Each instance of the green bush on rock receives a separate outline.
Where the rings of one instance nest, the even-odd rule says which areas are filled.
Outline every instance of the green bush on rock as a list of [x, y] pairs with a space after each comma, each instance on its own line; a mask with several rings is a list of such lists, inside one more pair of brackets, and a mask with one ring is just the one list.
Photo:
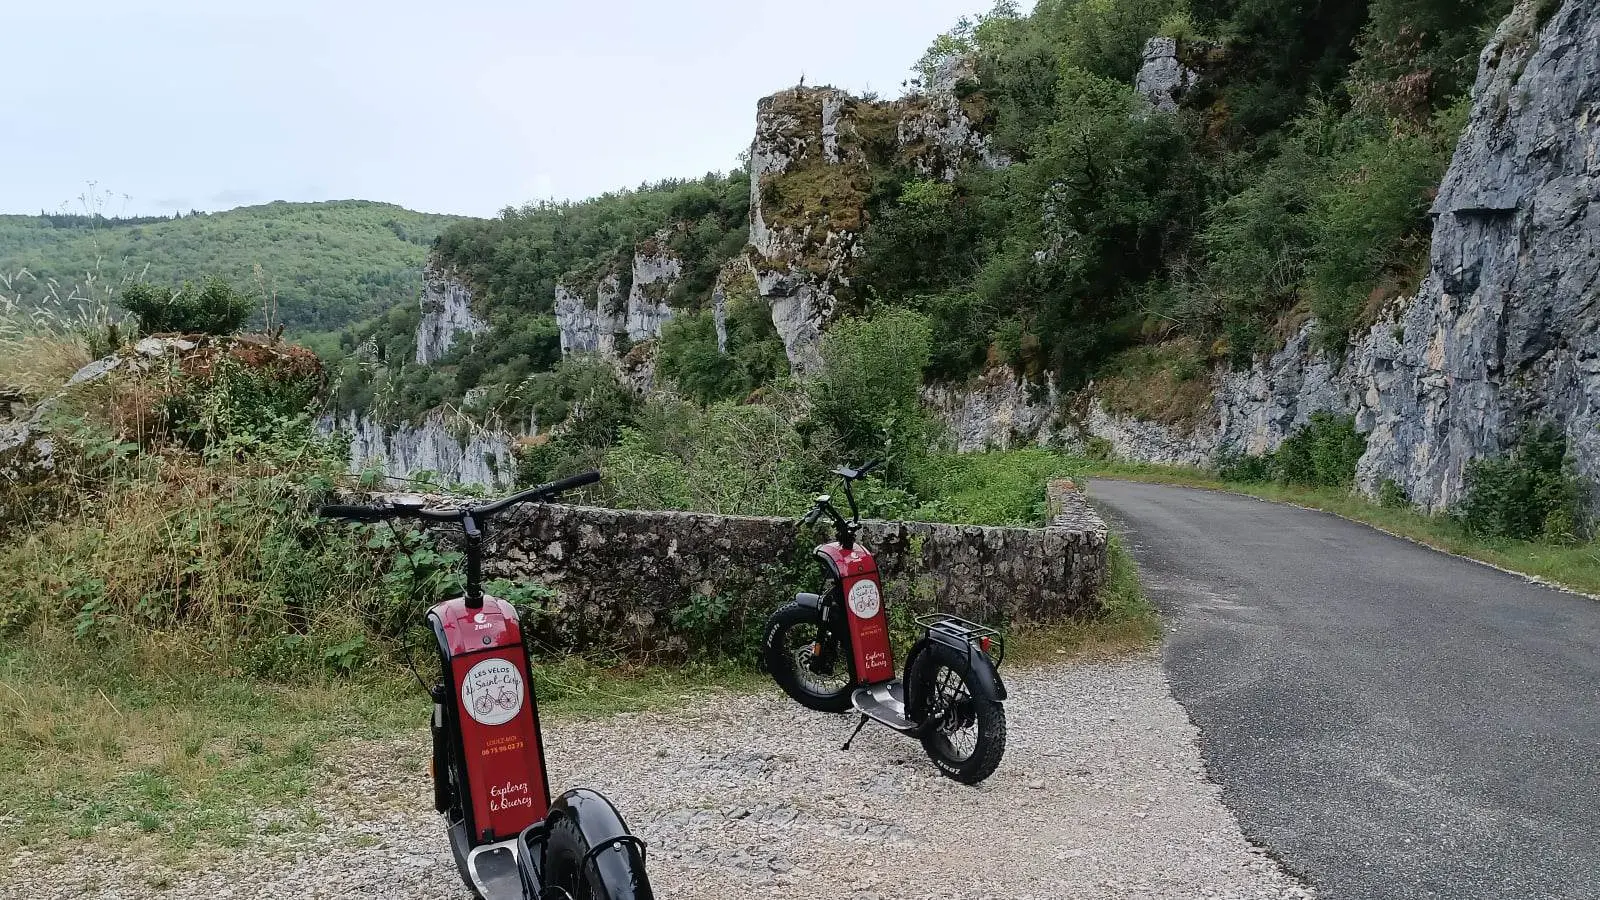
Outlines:
[[122, 288], [120, 304], [136, 317], [141, 332], [145, 334], [170, 333], [225, 335], [234, 333], [250, 315], [253, 305], [251, 300], [220, 278], [212, 276], [197, 284], [187, 280], [177, 289], [146, 282], [137, 282]]
[[1457, 513], [1468, 530], [1482, 536], [1530, 540], [1570, 541], [1587, 531], [1583, 485], [1573, 473], [1568, 459], [1566, 437], [1554, 423], [1525, 429], [1508, 454], [1497, 458], [1476, 460], [1467, 466], [1467, 494]]

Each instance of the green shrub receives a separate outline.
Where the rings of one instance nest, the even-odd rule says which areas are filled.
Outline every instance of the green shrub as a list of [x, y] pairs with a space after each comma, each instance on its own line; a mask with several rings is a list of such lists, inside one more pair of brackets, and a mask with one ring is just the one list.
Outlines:
[[1477, 460], [1469, 464], [1466, 471], [1467, 493], [1457, 513], [1465, 526], [1477, 535], [1525, 540], [1540, 538], [1567, 542], [1588, 529], [1584, 513], [1585, 489], [1568, 464], [1566, 436], [1555, 424], [1526, 428], [1510, 451], [1502, 457]]
[[1254, 455], [1231, 452], [1220, 452], [1213, 463], [1221, 480], [1242, 483], [1262, 483], [1270, 481], [1314, 487], [1348, 487], [1353, 484], [1357, 465], [1366, 448], [1366, 436], [1356, 431], [1353, 417], [1341, 417], [1325, 411], [1311, 414], [1309, 422], [1297, 429], [1272, 454]]
[[751, 284], [748, 292], [729, 296], [726, 307], [726, 350], [719, 349], [714, 317], [709, 310], [677, 316], [663, 328], [656, 371], [660, 378], [674, 382], [680, 391], [704, 404], [725, 400], [739, 400], [788, 374], [788, 360], [784, 346], [772, 322], [770, 308], [755, 295]]
[[917, 494], [926, 499], [917, 507], [908, 511], [907, 517], [915, 520], [1001, 526], [1042, 526], [1046, 517], [1046, 485], [1050, 479], [1065, 472], [1063, 457], [1051, 450], [1035, 447], [1009, 451], [969, 454], [938, 454], [929, 456], [916, 472], [915, 483]]
[[704, 408], [669, 397], [654, 397], [642, 410], [635, 425], [624, 429], [619, 443], [607, 452], [603, 468], [613, 504], [625, 508], [690, 510], [726, 514], [797, 516], [807, 507], [807, 471], [801, 439], [792, 426], [792, 415], [779, 406], [716, 403]]
[[1219, 478], [1224, 481], [1244, 483], [1264, 483], [1272, 480], [1273, 475], [1272, 459], [1270, 455], [1254, 455], [1235, 453], [1220, 453], [1214, 463]]
[[926, 317], [908, 310], [890, 308], [869, 319], [844, 318], [832, 325], [822, 341], [823, 371], [809, 385], [815, 420], [838, 437], [841, 451], [856, 462], [881, 457], [888, 459], [891, 480], [903, 480], [926, 452], [933, 433], [933, 424], [920, 399], [923, 374], [931, 356], [931, 330]]
[[618, 441], [624, 429], [632, 424], [639, 404], [631, 389], [621, 383], [611, 363], [597, 357], [580, 355], [565, 359], [554, 371], [533, 376], [521, 385], [519, 393], [545, 431], [535, 442], [518, 448], [516, 480], [519, 485], [532, 486], [599, 467], [606, 451]]
[[1323, 324], [1338, 334], [1361, 323], [1368, 295], [1388, 273], [1414, 263], [1426, 246], [1430, 200], [1450, 156], [1430, 135], [1402, 135], [1366, 141], [1331, 161], [1331, 173], [1319, 190], [1310, 215], [1313, 249], [1309, 277], [1312, 308]]
[[685, 640], [690, 657], [702, 662], [729, 661], [753, 667], [760, 659], [761, 633], [767, 609], [744, 598], [694, 593], [671, 614], [673, 630]]
[[1393, 479], [1387, 477], [1380, 483], [1377, 498], [1381, 507], [1392, 509], [1401, 509], [1410, 507], [1411, 503], [1409, 495], [1401, 485]]
[[171, 332], [225, 335], [235, 333], [254, 309], [251, 299], [235, 290], [230, 284], [213, 275], [198, 285], [186, 280], [178, 289], [145, 282], [136, 282], [123, 288], [118, 302], [136, 317], [141, 333], [148, 334]]
[[1285, 483], [1327, 487], [1347, 487], [1353, 484], [1357, 464], [1366, 449], [1366, 436], [1357, 432], [1353, 417], [1340, 417], [1327, 412], [1313, 413], [1308, 424], [1298, 429], [1286, 439], [1271, 458], [1275, 479]]

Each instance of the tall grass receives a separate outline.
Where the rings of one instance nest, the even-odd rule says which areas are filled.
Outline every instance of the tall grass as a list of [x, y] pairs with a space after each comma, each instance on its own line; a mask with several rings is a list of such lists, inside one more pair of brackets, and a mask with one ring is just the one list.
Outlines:
[[21, 399], [33, 399], [56, 392], [67, 379], [95, 356], [110, 350], [121, 327], [111, 305], [111, 289], [91, 275], [81, 283], [64, 287], [53, 281], [43, 284], [43, 300], [34, 304], [22, 300], [25, 284], [38, 282], [27, 269], [14, 273], [0, 273], [0, 388]]

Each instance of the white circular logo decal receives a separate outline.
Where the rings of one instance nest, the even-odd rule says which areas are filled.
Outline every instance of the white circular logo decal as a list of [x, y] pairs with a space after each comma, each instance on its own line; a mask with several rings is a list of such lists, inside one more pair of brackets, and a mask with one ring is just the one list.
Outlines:
[[849, 596], [849, 604], [852, 611], [857, 617], [864, 619], [870, 619], [876, 616], [880, 609], [880, 594], [876, 583], [869, 579], [862, 579], [852, 586]]
[[518, 667], [508, 660], [492, 657], [475, 664], [467, 673], [461, 684], [461, 705], [474, 720], [483, 725], [498, 726], [512, 720], [522, 708], [524, 696], [524, 682]]

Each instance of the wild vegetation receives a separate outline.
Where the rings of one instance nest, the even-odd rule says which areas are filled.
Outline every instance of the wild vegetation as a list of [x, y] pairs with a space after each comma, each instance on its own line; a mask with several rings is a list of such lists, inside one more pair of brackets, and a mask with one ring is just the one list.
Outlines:
[[252, 296], [252, 315], [261, 324], [284, 325], [295, 334], [336, 329], [400, 306], [414, 306], [426, 252], [444, 228], [461, 217], [418, 213], [389, 204], [361, 201], [318, 203], [274, 203], [223, 212], [125, 218], [104, 215], [108, 200], [92, 193], [85, 195], [82, 212], [0, 216], [0, 272], [15, 276], [8, 292], [21, 303], [36, 306], [53, 296], [94, 293], [83, 285], [89, 276], [110, 287], [140, 281], [171, 287], [214, 274]]
[[[1, 427], [28, 426], [35, 450], [0, 460], [0, 710], [12, 724], [0, 741], [0, 763], [31, 778], [0, 800], [0, 847], [75, 835], [177, 850], [317, 827], [316, 816], [287, 812], [310, 788], [331, 744], [352, 736], [381, 737], [418, 728], [426, 708], [403, 666], [423, 608], [460, 589], [459, 554], [450, 546], [407, 531], [320, 523], [313, 514], [344, 476], [347, 447], [312, 427], [326, 395], [323, 368], [310, 353], [273, 339], [191, 333], [154, 361], [127, 348], [139, 331], [112, 328], [108, 316], [76, 307], [77, 316], [12, 315], [0, 320]], [[699, 403], [662, 396], [644, 404], [616, 386], [611, 367], [576, 358], [559, 366], [534, 400], [547, 414], [568, 421], [566, 449], [606, 466], [613, 498], [663, 507], [785, 514], [797, 511], [846, 447], [829, 417], [804, 433], [793, 423], [811, 401], [805, 387], [781, 385], [764, 404]], [[603, 657], [571, 659], [548, 647], [535, 673], [548, 713], [593, 713], [676, 701], [687, 688], [747, 681], [749, 655], [719, 654], [691, 668], [646, 669]], [[955, 521], [1037, 521], [1047, 467], [995, 462], [1001, 483], [983, 491], [988, 468], [959, 479], [947, 468], [927, 491], [949, 496], [933, 512]], [[1148, 640], [1154, 623], [1125, 570], [1106, 630], [1087, 624], [1033, 637], [1036, 644], [1116, 648]], [[151, 289], [145, 324], [220, 331], [236, 291], [217, 279], [186, 290]], [[881, 372], [880, 409], [904, 416], [923, 352], [912, 345]], [[691, 643], [728, 623], [713, 599], [688, 599], [673, 623]], [[122, 365], [101, 378], [63, 389], [67, 378], [103, 351], [121, 353]], [[539, 603], [548, 593], [539, 586], [492, 582], [489, 589], [518, 603]], [[876, 503], [906, 503], [907, 493], [881, 487]]]
[[[1015, 164], [1000, 171], [970, 170], [952, 185], [910, 179], [871, 219], [867, 237], [868, 289], [880, 306], [909, 306], [931, 317], [936, 338], [930, 375], [961, 376], [995, 356], [1029, 373], [1051, 372], [1069, 385], [1142, 366], [1113, 358], [1131, 347], [1171, 341], [1205, 350], [1201, 361], [1244, 360], [1281, 342], [1284, 324], [1315, 314], [1326, 342], [1336, 346], [1387, 297], [1414, 286], [1426, 247], [1428, 205], [1464, 121], [1464, 101], [1484, 31], [1510, 8], [1505, 1], [1378, 0], [1332, 6], [1261, 0], [1186, 3], [1181, 0], [1043, 1], [1028, 16], [1006, 1], [935, 42], [925, 68], [942, 52], [972, 53], [978, 61], [978, 81], [964, 89], [983, 98], [984, 126]], [[1201, 79], [1175, 115], [1152, 114], [1130, 88], [1145, 38], [1158, 33], [1177, 37], [1180, 57]], [[1180, 423], [1191, 411], [1180, 403], [1150, 412]], [[1151, 378], [1167, 380], [1174, 368], [1143, 366]], [[1187, 351], [1169, 353], [1175, 366], [1192, 367]], [[1125, 376], [1125, 395], [1139, 392]]]

